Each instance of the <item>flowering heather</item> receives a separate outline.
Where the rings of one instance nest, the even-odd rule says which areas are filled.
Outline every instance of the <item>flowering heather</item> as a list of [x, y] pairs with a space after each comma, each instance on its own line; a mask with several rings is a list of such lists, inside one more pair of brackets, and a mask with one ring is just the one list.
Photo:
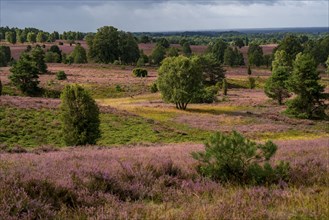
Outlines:
[[241, 186], [230, 184], [220, 184], [199, 176], [195, 170], [196, 161], [190, 156], [191, 152], [203, 150], [203, 146], [199, 144], [179, 144], [148, 146], [130, 146], [110, 149], [103, 147], [70, 148], [54, 151], [50, 148], [44, 147], [28, 153], [0, 153], [0, 215], [2, 219], [47, 219], [51, 218], [68, 219], [184, 219], [271, 219], [309, 218], [324, 219], [329, 218], [328, 193], [328, 140], [324, 138], [315, 140], [293, 141], [278, 141], [278, 151], [273, 163], [277, 160], [284, 160], [292, 162], [289, 181], [267, 186]]

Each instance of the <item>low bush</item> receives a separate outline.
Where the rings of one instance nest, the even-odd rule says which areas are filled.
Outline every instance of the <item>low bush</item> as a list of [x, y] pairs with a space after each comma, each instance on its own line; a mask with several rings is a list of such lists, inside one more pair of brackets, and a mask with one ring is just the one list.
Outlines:
[[56, 74], [56, 79], [59, 80], [63, 80], [67, 79], [67, 76], [65, 72], [63, 71], [58, 71]]
[[158, 92], [158, 88], [156, 82], [152, 84], [150, 89], [151, 93], [155, 93]]
[[146, 69], [139, 68], [135, 68], [133, 71], [133, 74], [137, 77], [147, 77], [148, 73]]
[[264, 144], [259, 144], [245, 138], [240, 134], [234, 131], [229, 135], [218, 133], [211, 137], [209, 141], [205, 145], [205, 152], [193, 152], [192, 157], [201, 163], [197, 166], [197, 171], [202, 175], [210, 178], [216, 181], [225, 182], [229, 182], [241, 184], [270, 184], [279, 182], [281, 180], [287, 181], [290, 165], [285, 162], [281, 162], [277, 165], [273, 167], [269, 162], [272, 156], [276, 153], [277, 147], [275, 144], [269, 141]]

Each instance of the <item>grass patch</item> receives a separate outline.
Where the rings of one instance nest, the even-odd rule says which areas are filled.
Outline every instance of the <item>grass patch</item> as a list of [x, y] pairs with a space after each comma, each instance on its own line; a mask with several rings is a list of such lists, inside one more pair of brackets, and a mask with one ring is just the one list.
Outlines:
[[263, 140], [305, 140], [328, 136], [329, 138], [329, 135], [325, 133], [319, 132], [313, 131], [315, 132], [310, 131], [296, 130], [287, 130], [289, 131], [279, 132], [266, 132], [258, 133], [253, 136], [253, 138]]
[[[111, 114], [101, 114], [101, 128], [102, 136], [97, 143], [99, 145], [118, 145], [144, 143], [164, 143], [187, 142], [193, 141], [200, 142], [206, 139], [211, 133], [198, 129], [191, 128], [185, 125], [180, 125], [173, 123], [159, 123], [151, 120], [136, 116], [131, 116]], [[59, 120], [59, 112], [56, 110], [49, 110], [21, 109], [4, 106], [0, 108], [0, 143], [10, 147], [14, 147], [18, 145], [23, 147], [30, 148], [45, 145], [50, 145], [60, 147], [65, 146], [61, 139], [61, 124]]]
[[21, 109], [6, 107], [0, 107], [0, 143], [7, 145], [11, 147], [17, 145], [25, 147], [33, 147], [43, 145], [48, 145], [62, 146], [63, 144], [60, 137], [60, 122], [57, 115], [55, 111], [47, 110], [39, 110]]

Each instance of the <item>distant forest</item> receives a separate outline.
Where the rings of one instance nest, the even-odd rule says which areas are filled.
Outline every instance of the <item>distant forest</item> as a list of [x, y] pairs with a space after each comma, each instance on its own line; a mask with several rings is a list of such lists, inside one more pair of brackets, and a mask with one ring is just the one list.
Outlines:
[[[215, 39], [220, 38], [227, 42], [233, 42], [241, 39], [245, 42], [260, 44], [278, 44], [287, 34], [309, 39], [316, 40], [324, 37], [329, 34], [329, 27], [309, 27], [307, 28], [294, 28], [250, 29], [238, 29], [230, 31], [215, 30], [195, 31], [184, 31], [162, 32], [136, 32], [132, 33], [138, 42], [143, 43], [157, 42], [160, 39], [164, 37], [172, 44], [178, 44], [183, 39], [187, 40], [192, 45], [207, 45]], [[35, 34], [35, 38], [39, 33], [39, 38], [41, 38], [43, 42], [53, 42], [56, 40], [84, 40], [86, 36], [96, 34], [94, 33], [85, 33], [74, 31], [65, 31], [62, 33], [55, 31], [51, 33], [34, 28], [24, 28], [24, 29], [5, 27], [0, 27], [0, 40], [5, 40], [8, 33], [13, 38], [15, 42], [23, 43], [27, 41], [28, 34], [31, 33]]]

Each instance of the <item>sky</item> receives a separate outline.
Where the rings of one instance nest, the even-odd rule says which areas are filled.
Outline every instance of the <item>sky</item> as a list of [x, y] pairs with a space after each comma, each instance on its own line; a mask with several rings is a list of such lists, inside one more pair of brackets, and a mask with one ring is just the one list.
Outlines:
[[70, 30], [74, 31], [89, 32], [95, 32], [98, 28], [106, 25], [115, 27], [121, 30], [132, 32], [178, 31], [209, 30], [229, 30], [245, 28], [271, 28], [294, 27], [329, 27], [329, 0], [311, 0], [307, 1], [297, 0], [210, 0], [135, 0], [42, 0], [0, 0], [0, 26], [6, 26], [23, 28], [26, 27], [34, 27], [51, 32], [55, 30], [61, 32]]

